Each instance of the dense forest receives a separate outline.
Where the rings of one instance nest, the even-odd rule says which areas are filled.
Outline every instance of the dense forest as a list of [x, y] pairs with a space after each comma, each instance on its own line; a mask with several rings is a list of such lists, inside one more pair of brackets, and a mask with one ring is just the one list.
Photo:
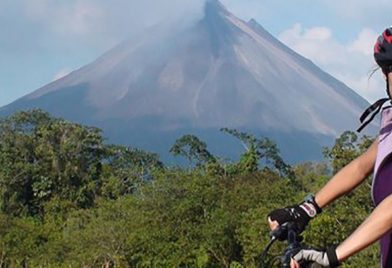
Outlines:
[[[237, 160], [226, 160], [212, 154], [205, 143], [192, 134], [179, 137], [170, 150], [173, 155], [186, 160], [186, 165], [176, 166], [165, 165], [156, 154], [125, 146], [107, 144], [99, 129], [77, 124], [52, 116], [41, 110], [31, 110], [0, 119], [0, 267], [258, 267], [259, 257], [269, 239], [266, 216], [272, 209], [300, 202], [307, 193], [316, 191], [329, 179], [331, 175], [366, 149], [372, 142], [371, 137], [358, 138], [354, 132], [345, 132], [337, 139], [333, 147], [324, 149], [325, 162], [321, 163], [304, 163], [293, 166], [287, 165], [280, 156], [278, 147], [272, 140], [231, 129], [222, 129], [223, 132], [236, 138], [245, 148]], [[369, 179], [355, 191], [324, 210], [322, 214], [314, 220], [303, 234], [305, 244], [321, 247], [340, 242], [356, 228], [372, 210]], [[377, 267], [379, 262], [378, 245], [374, 245], [346, 262], [342, 267]], [[282, 253], [286, 243], [279, 242], [270, 249], [269, 259]]]

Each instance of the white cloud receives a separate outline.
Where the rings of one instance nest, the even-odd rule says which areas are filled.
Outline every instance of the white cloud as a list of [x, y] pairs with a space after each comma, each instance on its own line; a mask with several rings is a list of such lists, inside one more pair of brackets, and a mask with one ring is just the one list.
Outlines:
[[324, 41], [330, 39], [332, 36], [331, 30], [325, 27], [312, 27], [314, 28], [307, 29], [304, 31], [304, 35], [303, 37], [310, 40]]
[[378, 33], [377, 33], [371, 29], [367, 28], [364, 28], [359, 34], [356, 40], [353, 41], [348, 47], [349, 51], [354, 52], [358, 52], [368, 56], [373, 54], [373, 49], [374, 43], [378, 36]]
[[53, 34], [62, 35], [79, 38], [89, 38], [93, 37], [101, 40], [115, 36], [119, 42], [129, 34], [139, 31], [146, 27], [162, 22], [187, 18], [191, 20], [192, 17], [201, 15], [205, 0], [170, 0], [160, 1], [152, 0], [136, 1], [114, 0], [110, 1], [102, 0], [75, 0], [61, 1], [39, 0], [24, 0], [23, 5], [24, 15], [42, 28], [47, 29]]
[[99, 21], [102, 20], [104, 13], [99, 4], [97, 4], [87, 0], [72, 0], [61, 4], [46, 0], [25, 0], [24, 11], [27, 17], [28, 18], [36, 23], [41, 24], [42, 27], [50, 29], [54, 33], [62, 35], [81, 35], [94, 32], [97, 27]]
[[328, 27], [313, 27], [308, 29], [304, 29], [301, 24], [295, 24], [293, 27], [281, 33], [278, 38], [284, 43], [300, 54], [308, 58], [323, 69], [343, 82], [353, 89], [359, 94], [371, 102], [385, 95], [384, 90], [385, 84], [381, 75], [378, 71], [369, 79], [370, 73], [376, 66], [373, 59], [373, 44], [377, 37], [376, 32], [368, 28], [362, 29], [356, 38], [345, 43], [340, 42], [333, 36], [333, 32]]
[[98, 21], [102, 18], [104, 12], [100, 8], [100, 7], [88, 2], [78, 1], [70, 8], [59, 10], [58, 14], [60, 17], [57, 27], [65, 32], [69, 31], [70, 33], [82, 35], [94, 31]]
[[297, 23], [291, 28], [281, 33], [278, 37], [281, 41], [300, 54], [310, 59], [316, 63], [322, 65], [329, 65], [344, 64], [347, 60], [344, 49], [333, 37], [330, 29], [323, 27], [315, 27], [308, 29], [303, 29], [302, 25]]
[[69, 68], [65, 68], [61, 70], [56, 73], [53, 78], [53, 81], [55, 81], [63, 77], [64, 77], [69, 74], [72, 70]]

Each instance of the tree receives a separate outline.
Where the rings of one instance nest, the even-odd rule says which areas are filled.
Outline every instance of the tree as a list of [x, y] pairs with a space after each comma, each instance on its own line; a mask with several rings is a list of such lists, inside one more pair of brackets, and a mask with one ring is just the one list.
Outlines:
[[121, 196], [134, 193], [142, 184], [152, 179], [155, 171], [163, 170], [164, 164], [159, 159], [158, 155], [134, 148], [117, 145], [110, 145], [106, 147], [106, 155], [104, 163], [104, 172], [102, 182], [101, 194], [108, 198], [115, 199]]
[[263, 138], [259, 139], [252, 135], [247, 133], [238, 131], [234, 129], [222, 128], [221, 131], [233, 136], [239, 139], [246, 151], [242, 155], [238, 164], [236, 167], [240, 173], [247, 172], [254, 172], [259, 169], [260, 163], [264, 162], [267, 167], [272, 167], [276, 169], [282, 176], [287, 176], [292, 179], [294, 177], [294, 173], [292, 170], [290, 165], [286, 164], [280, 156], [279, 150], [276, 144], [271, 140], [267, 138]]
[[170, 152], [175, 156], [181, 156], [185, 157], [188, 161], [190, 165], [201, 166], [207, 163], [216, 162], [215, 158], [207, 149], [206, 143], [202, 141], [197, 137], [193, 135], [185, 135], [180, 138], [176, 140], [174, 145], [171, 147]]
[[19, 215], [20, 214], [33, 213], [36, 208], [33, 201], [34, 197], [34, 192], [33, 188], [34, 180], [39, 172], [39, 166], [36, 165], [37, 159], [35, 153], [36, 143], [34, 134], [37, 130], [39, 125], [43, 125], [50, 124], [52, 120], [48, 114], [37, 109], [32, 112], [23, 112], [17, 113], [7, 118], [0, 119], [0, 199], [0, 207], [1, 211], [11, 214]]
[[20, 112], [0, 121], [0, 189], [1, 197], [0, 208], [4, 213], [16, 215], [35, 215], [43, 213], [44, 204], [52, 198], [57, 197], [64, 200], [70, 200], [81, 207], [89, 207], [93, 205], [101, 172], [101, 161], [104, 154], [103, 138], [99, 129], [80, 125], [52, 117], [47, 113], [41, 110], [32, 110], [27, 112]]

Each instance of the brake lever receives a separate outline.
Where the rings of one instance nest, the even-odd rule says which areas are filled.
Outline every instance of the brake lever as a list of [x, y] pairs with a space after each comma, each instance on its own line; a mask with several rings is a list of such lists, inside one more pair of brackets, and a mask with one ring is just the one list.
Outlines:
[[290, 223], [286, 222], [270, 232], [270, 236], [271, 240], [277, 240], [282, 241], [286, 240], [288, 235], [289, 224]]

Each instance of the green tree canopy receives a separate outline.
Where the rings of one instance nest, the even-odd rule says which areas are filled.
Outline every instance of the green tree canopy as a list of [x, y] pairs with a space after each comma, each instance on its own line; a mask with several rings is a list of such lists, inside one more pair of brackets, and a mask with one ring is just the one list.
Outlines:
[[215, 157], [208, 151], [206, 143], [202, 141], [197, 137], [193, 135], [185, 135], [180, 138], [176, 140], [174, 145], [171, 147], [170, 152], [175, 156], [181, 156], [185, 157], [188, 161], [190, 165], [200, 166], [206, 163], [212, 162], [216, 162]]
[[253, 172], [257, 171], [262, 163], [264, 163], [266, 167], [272, 167], [276, 169], [282, 176], [286, 176], [292, 179], [294, 177], [294, 173], [290, 165], [286, 164], [280, 155], [280, 152], [276, 144], [271, 140], [265, 137], [261, 138], [256, 138], [254, 135], [236, 130], [237, 129], [222, 128], [221, 131], [230, 135], [236, 138], [241, 142], [245, 149], [245, 152], [241, 156], [239, 163], [235, 169], [241, 172]]

